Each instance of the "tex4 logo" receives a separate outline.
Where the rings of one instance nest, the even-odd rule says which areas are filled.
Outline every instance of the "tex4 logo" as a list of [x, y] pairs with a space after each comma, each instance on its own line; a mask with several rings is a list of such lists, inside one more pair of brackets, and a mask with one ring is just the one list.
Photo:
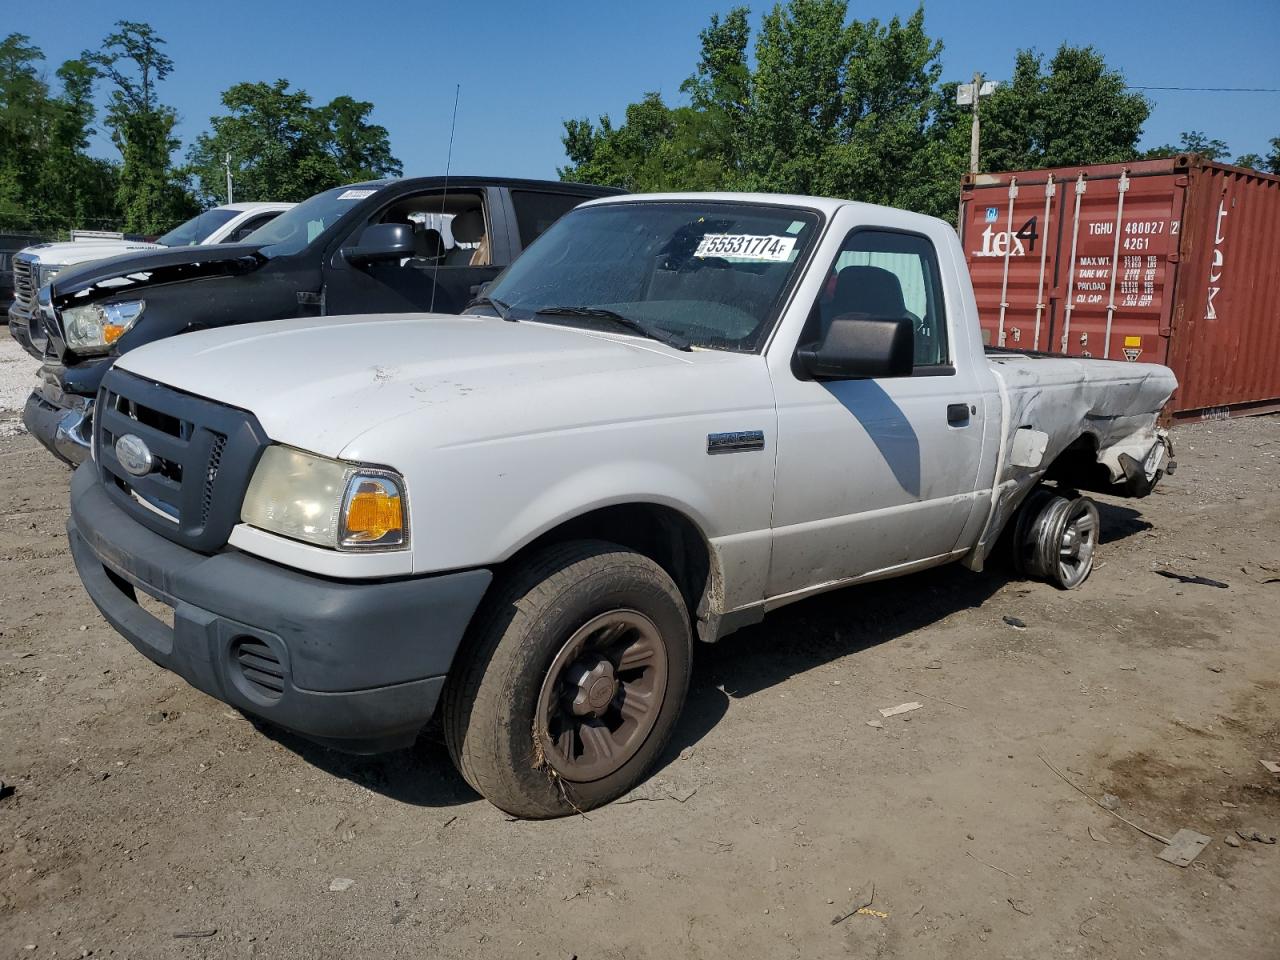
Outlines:
[[1225, 238], [1223, 231], [1223, 220], [1229, 215], [1223, 199], [1220, 203], [1215, 228], [1215, 237], [1210, 268], [1204, 320], [1217, 320], [1217, 313], [1214, 301], [1221, 290], [1220, 282], [1224, 271], [1225, 261], [1223, 245]]
[[1032, 216], [1015, 232], [997, 230], [995, 226], [989, 224], [981, 235], [982, 245], [980, 250], [974, 251], [973, 255], [979, 257], [1020, 257], [1034, 252], [1037, 238], [1037, 216]]

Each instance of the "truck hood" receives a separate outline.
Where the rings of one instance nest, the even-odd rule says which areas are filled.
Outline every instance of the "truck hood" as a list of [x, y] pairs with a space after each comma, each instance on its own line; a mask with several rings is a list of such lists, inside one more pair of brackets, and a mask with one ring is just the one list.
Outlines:
[[41, 265], [67, 268], [87, 262], [150, 250], [166, 249], [160, 245], [143, 241], [107, 240], [84, 240], [72, 242], [60, 242], [37, 244], [21, 252], [34, 256]]
[[[436, 445], [479, 441], [496, 435], [528, 434], [591, 423], [690, 411], [696, 404], [682, 375], [693, 367], [761, 366], [760, 356], [710, 351], [682, 352], [645, 339], [540, 323], [506, 322], [489, 316], [399, 315], [294, 319], [197, 332], [156, 342], [126, 353], [116, 364], [133, 374], [254, 413], [271, 439], [326, 455], [394, 464], [394, 448], [408, 435]], [[716, 397], [713, 387], [698, 395]]]
[[248, 272], [261, 266], [265, 259], [257, 254], [260, 245], [254, 244], [191, 246], [175, 248], [157, 247], [98, 260], [61, 271], [51, 282], [51, 292], [54, 305], [60, 308], [93, 301], [159, 284], [199, 278]]

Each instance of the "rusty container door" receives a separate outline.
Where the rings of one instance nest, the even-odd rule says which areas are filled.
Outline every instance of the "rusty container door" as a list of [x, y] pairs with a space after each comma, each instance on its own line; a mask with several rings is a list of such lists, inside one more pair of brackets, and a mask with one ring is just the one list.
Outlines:
[[1118, 176], [1090, 176], [1077, 174], [1071, 189], [1068, 249], [1075, 252], [1064, 263], [1062, 308], [1053, 325], [1054, 350], [1071, 355], [1119, 360], [1164, 362], [1167, 356], [1166, 341], [1173, 304], [1185, 184], [1173, 174], [1132, 175], [1122, 170]]
[[[1164, 362], [1173, 304], [1186, 176], [1179, 173], [1172, 159], [1130, 164], [984, 175], [966, 179], [965, 192], [964, 245], [974, 283], [985, 340], [991, 345], [1102, 358]], [[1012, 217], [1001, 214], [994, 227], [990, 220], [1011, 192], [1016, 193]]]
[[1261, 174], [1255, 171], [1205, 162], [1192, 164], [1182, 244], [1182, 260], [1168, 361], [1181, 383], [1170, 405], [1174, 419], [1204, 419], [1280, 410], [1280, 177]]
[[974, 287], [985, 345], [1021, 350], [1050, 350], [1051, 301], [1059, 256], [1058, 241], [1062, 188], [1051, 173], [1040, 172], [1014, 175], [967, 192], [962, 212], [963, 222], [962, 240]]

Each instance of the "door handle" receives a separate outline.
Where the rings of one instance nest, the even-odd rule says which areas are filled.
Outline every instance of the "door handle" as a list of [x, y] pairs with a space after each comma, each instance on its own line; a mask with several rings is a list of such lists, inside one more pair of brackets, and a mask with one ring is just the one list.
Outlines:
[[947, 421], [950, 426], [967, 426], [970, 420], [971, 411], [969, 403], [952, 403], [947, 405]]

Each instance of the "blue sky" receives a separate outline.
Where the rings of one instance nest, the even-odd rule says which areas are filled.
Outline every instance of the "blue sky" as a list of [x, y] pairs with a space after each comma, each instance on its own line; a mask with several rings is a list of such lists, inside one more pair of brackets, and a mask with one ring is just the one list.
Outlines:
[[[659, 90], [672, 101], [697, 60], [697, 34], [713, 12], [726, 10], [731, 2], [649, 0], [645, 3], [517, 2], [362, 4], [332, 0], [222, 0], [215, 4], [173, 0], [63, 0], [46, 8], [0, 0], [0, 10], [57, 11], [0, 24], [0, 31], [23, 30], [46, 53], [49, 76], [61, 61], [97, 44], [119, 18], [149, 21], [166, 40], [177, 69], [161, 89], [162, 98], [179, 110], [184, 149], [220, 108], [219, 93], [234, 82], [286, 78], [321, 103], [340, 93], [371, 101], [408, 173], [439, 173], [444, 167], [455, 82], [462, 84], [452, 170], [461, 173], [552, 177], [564, 158], [559, 138], [564, 118], [621, 113], [646, 90]], [[1050, 53], [1061, 43], [1094, 44], [1135, 84], [1163, 86], [1280, 87], [1275, 52], [1280, 43], [1280, 1], [1246, 0], [1208, 4], [1171, 0], [1155, 3], [937, 2], [926, 3], [926, 28], [944, 41], [944, 79], [967, 79], [976, 68], [995, 80], [1009, 75], [1016, 49], [1030, 46]], [[1142, 145], [1175, 142], [1181, 130], [1198, 129], [1227, 141], [1234, 154], [1265, 151], [1266, 141], [1280, 134], [1280, 94], [1152, 92], [1155, 105]], [[916, 3], [854, 3], [850, 7], [855, 17], [909, 15]], [[109, 156], [111, 145], [101, 138], [94, 151]], [[767, 6], [751, 5], [756, 22]]]

